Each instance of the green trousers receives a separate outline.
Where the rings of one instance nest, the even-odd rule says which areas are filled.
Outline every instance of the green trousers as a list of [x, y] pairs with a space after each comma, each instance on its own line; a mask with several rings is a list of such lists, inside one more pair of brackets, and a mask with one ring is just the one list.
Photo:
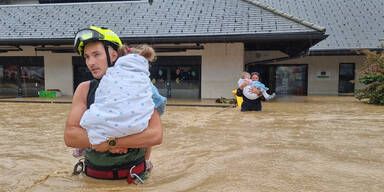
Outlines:
[[98, 152], [94, 150], [90, 149], [86, 149], [85, 152], [85, 159], [89, 161], [91, 163], [97, 166], [112, 166], [117, 165], [128, 164], [128, 163], [136, 160], [144, 156], [146, 152], [146, 148], [130, 148], [126, 154], [114, 154], [107, 152]]

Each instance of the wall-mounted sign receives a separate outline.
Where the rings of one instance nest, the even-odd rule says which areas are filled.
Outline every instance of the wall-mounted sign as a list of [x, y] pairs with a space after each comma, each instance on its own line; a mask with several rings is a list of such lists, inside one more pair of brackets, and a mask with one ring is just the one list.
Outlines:
[[319, 71], [321, 72], [317, 72], [316, 77], [319, 79], [329, 79], [331, 75], [330, 72], [326, 71]]

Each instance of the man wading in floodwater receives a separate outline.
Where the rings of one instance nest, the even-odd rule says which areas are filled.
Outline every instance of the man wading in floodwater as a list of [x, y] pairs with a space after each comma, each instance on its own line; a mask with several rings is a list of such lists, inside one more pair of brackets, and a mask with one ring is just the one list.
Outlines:
[[75, 41], [75, 49], [80, 55], [84, 56], [86, 64], [95, 79], [81, 83], [77, 88], [74, 94], [71, 109], [67, 119], [64, 135], [65, 142], [68, 147], [79, 148], [87, 148], [84, 152], [85, 162], [79, 161], [76, 168], [82, 168], [73, 172], [81, 172], [83, 169], [87, 176], [96, 178], [113, 180], [126, 178], [129, 183], [133, 183], [132, 179], [136, 179], [142, 182], [145, 178], [145, 163], [144, 158], [145, 152], [145, 148], [160, 144], [163, 136], [159, 112], [155, 109], [148, 123], [148, 127], [140, 133], [119, 138], [110, 138], [109, 140], [97, 145], [91, 145], [88, 138], [87, 131], [79, 125], [84, 112], [94, 103], [95, 93], [101, 79], [105, 74], [109, 66], [113, 66], [118, 57], [117, 50], [122, 44], [118, 36], [112, 31], [108, 29], [92, 27], [90, 28], [81, 30], [76, 34]]

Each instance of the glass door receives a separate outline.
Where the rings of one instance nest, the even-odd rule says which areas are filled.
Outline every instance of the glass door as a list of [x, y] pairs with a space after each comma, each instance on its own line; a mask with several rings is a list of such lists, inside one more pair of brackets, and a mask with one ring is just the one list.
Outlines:
[[199, 98], [200, 96], [200, 70], [199, 66], [174, 66], [170, 67], [171, 78], [170, 80], [171, 92], [170, 96], [172, 97], [179, 98]]
[[276, 69], [276, 76], [275, 74], [276, 80], [276, 94], [279, 95], [307, 95], [307, 65], [286, 65], [282, 66], [277, 66]]
[[23, 96], [28, 97], [33, 97], [38, 96], [38, 92], [44, 90], [44, 83], [45, 85], [44, 78], [44, 67], [40, 66], [20, 66], [21, 78], [21, 85]]
[[201, 56], [160, 56], [155, 63], [152, 63], [150, 69], [151, 75], [150, 77], [152, 82], [158, 89], [160, 94], [169, 98], [191, 98], [196, 99], [200, 98], [201, 92]]
[[18, 94], [18, 66], [16, 65], [11, 64], [7, 64], [5, 65], [0, 65], [0, 96], [3, 97], [16, 97]]
[[170, 75], [169, 68], [165, 66], [154, 66], [150, 68], [151, 75], [150, 77], [152, 82], [158, 90], [161, 95], [166, 97], [170, 97], [171, 96], [170, 89], [171, 89], [170, 84]]
[[339, 86], [338, 90], [339, 94], [353, 94], [354, 92], [354, 88], [355, 70], [355, 64], [351, 63], [341, 63], [339, 67]]

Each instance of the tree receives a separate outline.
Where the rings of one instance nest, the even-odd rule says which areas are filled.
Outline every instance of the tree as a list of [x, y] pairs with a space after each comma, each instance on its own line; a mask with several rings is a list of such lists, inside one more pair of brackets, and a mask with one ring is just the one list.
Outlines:
[[[366, 54], [366, 59], [364, 63], [360, 72], [361, 76], [358, 81], [366, 86], [365, 87], [356, 91], [356, 98], [360, 100], [367, 100], [367, 102], [371, 104], [375, 104], [384, 105], [384, 51], [377, 52], [375, 51], [363, 50], [362, 53]], [[384, 48], [384, 44], [380, 47]]]

